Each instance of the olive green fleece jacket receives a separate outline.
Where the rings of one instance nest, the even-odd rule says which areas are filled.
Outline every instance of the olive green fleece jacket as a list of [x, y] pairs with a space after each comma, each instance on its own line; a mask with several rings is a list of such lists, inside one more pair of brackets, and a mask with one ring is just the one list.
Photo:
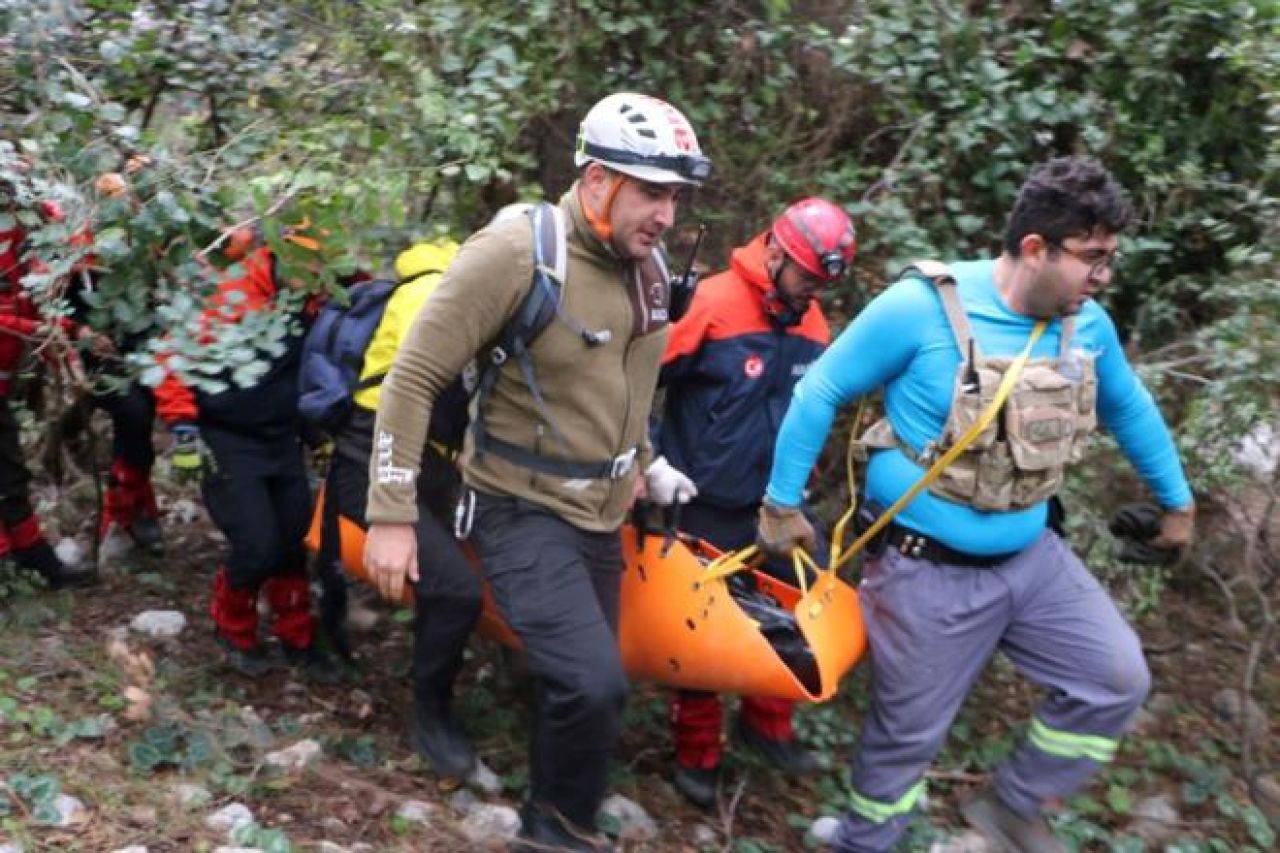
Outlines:
[[[500, 369], [485, 410], [489, 436], [545, 456], [589, 463], [605, 461], [637, 448], [636, 464], [621, 479], [573, 479], [546, 475], [508, 461], [491, 451], [477, 455], [469, 432], [460, 461], [465, 483], [482, 492], [521, 498], [544, 507], [581, 530], [615, 530], [622, 522], [634, 495], [636, 475], [650, 462], [647, 425], [667, 335], [668, 284], [654, 262], [624, 262], [591, 231], [582, 212], [576, 183], [560, 201], [567, 225], [567, 272], [561, 299], [562, 310], [588, 330], [609, 330], [609, 341], [591, 347], [560, 317], [552, 320], [530, 347], [539, 386], [553, 421], [564, 436], [563, 443], [551, 432], [512, 358]], [[369, 523], [412, 523], [418, 518], [415, 482], [433, 402], [469, 362], [498, 338], [533, 284], [533, 234], [529, 218], [522, 216], [493, 225], [476, 233], [465, 243], [412, 325], [384, 382], [375, 427], [367, 513]]]

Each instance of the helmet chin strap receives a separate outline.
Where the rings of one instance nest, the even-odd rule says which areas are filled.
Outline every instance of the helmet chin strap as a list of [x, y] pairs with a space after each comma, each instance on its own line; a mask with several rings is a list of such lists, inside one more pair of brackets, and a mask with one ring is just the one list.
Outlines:
[[613, 231], [610, 215], [615, 199], [623, 184], [627, 180], [627, 176], [618, 172], [614, 172], [615, 179], [606, 196], [603, 210], [599, 215], [594, 211], [590, 203], [586, 202], [582, 205], [585, 216], [592, 229], [600, 239], [608, 245], [612, 245]]
[[798, 325], [802, 319], [805, 309], [796, 309], [784, 295], [779, 285], [779, 280], [783, 265], [789, 261], [784, 257], [773, 270], [768, 273], [773, 288], [764, 296], [764, 305], [766, 313], [774, 326], [780, 328], [788, 328]]

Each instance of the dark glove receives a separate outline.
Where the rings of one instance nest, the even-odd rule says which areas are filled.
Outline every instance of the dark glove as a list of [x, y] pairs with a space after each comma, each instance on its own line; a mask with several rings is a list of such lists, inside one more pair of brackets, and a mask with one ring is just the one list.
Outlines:
[[816, 537], [814, 529], [799, 507], [784, 507], [776, 505], [766, 499], [760, 508], [756, 542], [757, 546], [766, 556], [774, 558], [790, 559], [795, 547], [801, 547], [810, 552], [815, 549]]
[[216, 465], [208, 448], [201, 438], [199, 429], [196, 425], [188, 423], [179, 423], [171, 428], [172, 441], [170, 462], [177, 478], [183, 480], [199, 479], [202, 474], [216, 472]]
[[1135, 503], [1125, 505], [1115, 513], [1109, 525], [1110, 532], [1119, 540], [1116, 555], [1121, 561], [1160, 565], [1173, 563], [1190, 543], [1194, 512], [1194, 508], [1166, 511], [1151, 503]]

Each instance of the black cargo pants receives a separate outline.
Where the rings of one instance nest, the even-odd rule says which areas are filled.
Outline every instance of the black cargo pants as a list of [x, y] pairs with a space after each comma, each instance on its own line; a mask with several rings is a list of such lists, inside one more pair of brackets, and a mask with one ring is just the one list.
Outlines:
[[535, 716], [530, 739], [530, 802], [555, 810], [582, 830], [594, 832], [596, 813], [604, 797], [628, 687], [617, 639], [617, 625], [623, 560], [618, 532], [594, 532], [578, 529], [547, 510], [523, 500], [477, 493], [471, 539], [478, 551], [498, 609], [524, 645], [536, 690]]

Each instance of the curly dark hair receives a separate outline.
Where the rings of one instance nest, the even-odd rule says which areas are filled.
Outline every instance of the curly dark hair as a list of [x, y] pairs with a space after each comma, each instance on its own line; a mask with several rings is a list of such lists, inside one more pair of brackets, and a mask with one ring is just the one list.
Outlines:
[[1012, 257], [1019, 257], [1021, 240], [1028, 234], [1040, 234], [1051, 247], [1058, 247], [1067, 237], [1086, 237], [1098, 230], [1117, 235], [1126, 227], [1132, 215], [1132, 207], [1127, 195], [1111, 174], [1093, 158], [1079, 156], [1056, 157], [1035, 167], [1020, 190], [1005, 231], [1003, 248]]

